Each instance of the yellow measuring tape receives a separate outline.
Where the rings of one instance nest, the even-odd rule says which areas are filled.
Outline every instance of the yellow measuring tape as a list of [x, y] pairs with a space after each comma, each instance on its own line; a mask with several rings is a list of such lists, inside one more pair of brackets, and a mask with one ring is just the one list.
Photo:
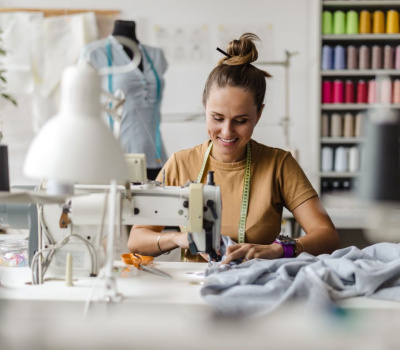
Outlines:
[[[248, 207], [250, 192], [251, 166], [251, 151], [250, 142], [248, 142], [246, 146], [246, 160], [244, 180], [243, 187], [241, 209], [240, 214], [238, 234], [238, 243], [245, 243], [245, 234], [247, 215], [248, 211]], [[213, 145], [211, 141], [205, 153], [202, 166], [196, 182], [201, 183], [204, 173], [205, 168]]]

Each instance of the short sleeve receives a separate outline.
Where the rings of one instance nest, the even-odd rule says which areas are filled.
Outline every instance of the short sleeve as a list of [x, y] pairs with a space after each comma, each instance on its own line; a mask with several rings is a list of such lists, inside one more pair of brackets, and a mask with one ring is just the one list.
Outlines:
[[318, 195], [305, 174], [297, 162], [288, 151], [283, 158], [278, 174], [278, 181], [281, 195], [284, 205], [289, 211], [293, 211], [298, 206], [307, 200]]
[[179, 173], [175, 154], [173, 154], [167, 161], [158, 175], [156, 179], [156, 181], [162, 182], [163, 180], [163, 174], [165, 170], [165, 185], [168, 186], [177, 186], [181, 185], [179, 182]]

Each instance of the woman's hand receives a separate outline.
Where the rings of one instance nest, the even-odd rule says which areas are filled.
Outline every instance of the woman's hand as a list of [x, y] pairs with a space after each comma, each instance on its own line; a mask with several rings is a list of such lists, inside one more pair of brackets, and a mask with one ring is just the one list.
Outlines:
[[270, 259], [274, 259], [281, 258], [284, 253], [283, 247], [280, 244], [262, 245], [246, 243], [240, 243], [242, 244], [237, 244], [227, 247], [226, 252], [226, 259], [221, 262], [221, 264], [227, 264], [235, 260], [243, 258], [243, 261], [245, 261], [256, 258]]
[[179, 247], [183, 249], [189, 249], [188, 234], [186, 233], [180, 232], [178, 232], [174, 234], [173, 239], [174, 243]]

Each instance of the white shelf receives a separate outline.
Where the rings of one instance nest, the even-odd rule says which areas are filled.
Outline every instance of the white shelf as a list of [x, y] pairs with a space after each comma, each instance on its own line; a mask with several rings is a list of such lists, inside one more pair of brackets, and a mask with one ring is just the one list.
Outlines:
[[400, 76], [400, 70], [392, 70], [394, 69], [388, 70], [383, 69], [377, 70], [354, 70], [350, 69], [352, 70], [323, 70], [320, 72], [321, 76], [348, 76], [346, 77], [358, 76]]
[[376, 40], [385, 41], [396, 40], [400, 40], [400, 34], [353, 34], [355, 35], [346, 34], [340, 35], [342, 34], [330, 34], [328, 35], [322, 35], [322, 40], [325, 41], [355, 41], [355, 40], [359, 41]]
[[333, 7], [333, 8], [340, 7], [349, 7], [353, 8], [358, 7], [383, 7], [400, 6], [400, 1], [395, 1], [397, 0], [392, 1], [382, 0], [380, 1], [322, 1], [323, 6], [324, 8], [328, 8]]
[[[400, 45], [400, 33], [392, 34], [328, 34], [321, 34], [321, 27], [319, 27], [319, 49], [320, 55], [317, 62], [321, 62], [322, 47], [325, 45], [342, 45], [346, 46], [351, 44], [357, 46], [366, 45], [370, 46], [375, 45]], [[354, 80], [363, 79], [368, 80], [380, 77], [389, 76], [393, 80], [400, 76], [400, 70], [394, 69], [366, 69], [322, 70], [320, 64], [318, 73], [319, 81], [319, 96], [321, 96], [322, 81], [340, 79], [344, 81], [348, 79]], [[371, 13], [376, 10], [381, 10], [386, 14], [387, 10], [394, 9], [400, 11], [400, 0], [392, 1], [357, 1], [353, 0], [347, 1], [326, 1], [320, 0], [320, 23], [322, 23], [322, 12], [326, 10], [334, 13], [337, 9], [346, 12], [352, 10], [359, 12], [362, 10], [367, 10]], [[392, 104], [346, 103], [337, 103], [323, 104], [319, 102], [318, 107], [319, 113], [330, 111], [336, 111], [340, 113], [352, 112], [356, 113], [381, 108], [390, 108], [396, 110], [400, 110], [400, 104]], [[351, 207], [356, 208], [361, 205], [356, 201], [350, 201], [348, 197], [350, 192], [345, 191], [345, 198], [343, 198], [344, 192], [331, 190], [321, 194], [325, 205], [330, 208], [343, 208], [351, 203]], [[361, 146], [365, 139], [362, 137], [323, 137], [319, 134], [318, 141], [320, 152], [323, 146], [331, 145], [331, 147], [342, 146], [346, 147]], [[349, 179], [353, 183], [359, 176], [361, 171], [355, 172], [334, 172], [336, 171], [322, 172], [320, 167], [317, 172], [320, 183], [326, 179], [339, 180]], [[355, 227], [362, 227], [361, 220], [357, 219], [351, 224]], [[321, 119], [319, 119], [319, 126], [321, 126]], [[346, 216], [348, 211], [346, 207]], [[353, 213], [348, 216], [352, 217]]]
[[320, 177], [323, 178], [341, 178], [358, 177], [359, 175], [359, 173], [347, 172], [337, 172], [331, 171], [333, 172], [320, 172]]
[[364, 140], [363, 138], [353, 137], [322, 137], [321, 139], [321, 143], [326, 144], [339, 144], [337, 143], [344, 144], [351, 144], [364, 142]]
[[363, 110], [382, 107], [389, 107], [393, 109], [400, 109], [400, 104], [392, 104], [388, 105], [384, 104], [354, 104], [347, 104], [343, 103], [341, 104], [337, 103], [335, 104], [321, 104], [321, 109], [324, 110]]

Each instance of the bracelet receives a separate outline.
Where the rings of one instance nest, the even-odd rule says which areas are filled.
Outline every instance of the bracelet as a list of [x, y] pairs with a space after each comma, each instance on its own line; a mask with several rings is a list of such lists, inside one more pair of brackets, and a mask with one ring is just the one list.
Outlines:
[[162, 232], [162, 234], [161, 232], [157, 239], [157, 246], [159, 250], [162, 253], [160, 254], [167, 255], [171, 252], [170, 251], [166, 252], [162, 251], [161, 247], [160, 246], [160, 240], [161, 236], [166, 232]]
[[305, 252], [304, 244], [300, 241], [297, 239], [296, 242], [297, 242], [301, 245], [302, 249], [302, 252]]

